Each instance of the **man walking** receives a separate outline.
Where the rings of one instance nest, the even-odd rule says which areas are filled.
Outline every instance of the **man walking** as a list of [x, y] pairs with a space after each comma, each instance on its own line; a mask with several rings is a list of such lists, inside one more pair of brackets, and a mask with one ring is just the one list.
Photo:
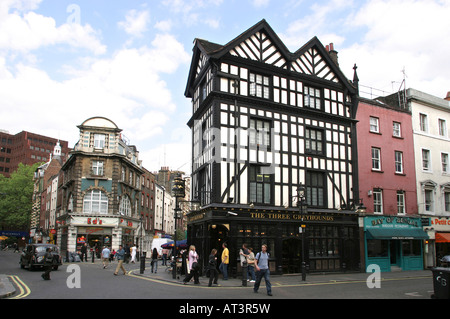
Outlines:
[[120, 269], [123, 271], [124, 275], [126, 275], [126, 271], [123, 265], [124, 260], [125, 256], [125, 252], [122, 245], [119, 245], [119, 250], [117, 251], [115, 256], [117, 257], [118, 263], [117, 267], [114, 273], [114, 275], [116, 275], [117, 277], [119, 269]]
[[223, 275], [223, 280], [228, 280], [228, 273], [229, 255], [229, 251], [226, 243], [223, 243], [222, 248], [223, 246], [223, 253], [222, 251], [221, 261], [222, 261], [219, 267], [219, 268]]
[[254, 285], [254, 292], [257, 293], [262, 279], [262, 277], [264, 277], [266, 285], [267, 291], [268, 296], [272, 296], [271, 286], [270, 279], [270, 272], [268, 263], [269, 261], [269, 254], [267, 251], [267, 245], [263, 244], [261, 248], [262, 250], [261, 252], [256, 255], [255, 262], [255, 268], [257, 271], [256, 277], [256, 281]]
[[47, 249], [46, 247], [46, 252], [44, 256], [44, 273], [40, 276], [45, 280], [50, 280], [50, 273], [52, 269], [53, 265], [53, 255], [49, 246]]
[[103, 265], [103, 269], [106, 269], [108, 265], [110, 256], [110, 251], [107, 246], [104, 246], [104, 248], [101, 253], [102, 261]]

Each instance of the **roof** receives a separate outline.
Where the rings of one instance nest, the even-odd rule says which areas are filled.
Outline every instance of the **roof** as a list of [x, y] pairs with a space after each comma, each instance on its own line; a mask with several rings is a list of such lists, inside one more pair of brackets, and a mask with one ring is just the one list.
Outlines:
[[[258, 32], [263, 32], [275, 47], [281, 58], [286, 62], [283, 67], [293, 63], [304, 55], [309, 49], [314, 48], [332, 71], [339, 82], [348, 88], [351, 92], [356, 93], [356, 89], [349, 81], [342, 72], [337, 64], [331, 59], [330, 55], [317, 37], [314, 37], [292, 54], [264, 18], [259, 22], [224, 45], [217, 44], [203, 39], [196, 38], [194, 42], [193, 55], [185, 93], [186, 97], [193, 97], [194, 82], [196, 81], [197, 69], [200, 59], [212, 60], [217, 60], [228, 54], [245, 41], [253, 36]], [[261, 51], [263, 55], [264, 49]]]

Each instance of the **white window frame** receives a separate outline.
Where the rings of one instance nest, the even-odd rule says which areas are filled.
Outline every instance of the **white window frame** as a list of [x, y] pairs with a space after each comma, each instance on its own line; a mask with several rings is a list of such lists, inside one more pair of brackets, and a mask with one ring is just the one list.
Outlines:
[[428, 118], [427, 114], [421, 113], [419, 113], [419, 119], [420, 131], [424, 132], [428, 132]]
[[378, 189], [374, 189], [376, 190], [373, 190], [373, 196], [374, 210], [374, 214], [383, 214], [383, 194], [382, 190]]
[[369, 123], [370, 121], [369, 130], [370, 132], [374, 133], [378, 133], [380, 132], [379, 125], [379, 118], [370, 116]]
[[89, 191], [84, 195], [83, 202], [83, 212], [86, 213], [94, 213], [107, 214], [108, 212], [108, 198], [106, 194], [102, 191], [98, 189], [94, 189]]
[[397, 215], [406, 215], [406, 211], [405, 196], [405, 192], [403, 191], [397, 191]]
[[393, 122], [393, 136], [395, 137], [399, 137], [403, 136], [400, 134], [402, 134], [401, 129], [401, 123], [399, 122]]
[[439, 136], [446, 137], [447, 137], [447, 133], [446, 120], [444, 119], [439, 118], [438, 120], [438, 124]]
[[423, 149], [421, 150], [422, 162], [422, 170], [426, 172], [430, 172], [431, 170], [431, 153], [429, 149]]
[[447, 153], [441, 152], [441, 163], [442, 173], [445, 174], [446, 174], [450, 173], [449, 166], [449, 154]]
[[395, 151], [394, 153], [395, 163], [395, 173], [399, 174], [403, 174], [404, 173], [403, 166], [403, 152], [399, 151]]
[[104, 172], [104, 163], [105, 162], [101, 161], [94, 160], [92, 163], [92, 174], [98, 176], [103, 176]]
[[97, 149], [104, 149], [105, 145], [106, 135], [104, 134], [96, 134], [95, 132], [94, 137], [94, 148]]
[[121, 198], [119, 206], [119, 213], [122, 215], [131, 217], [131, 202], [129, 196], [125, 195], [124, 194]]
[[[377, 171], [381, 171], [381, 149], [377, 147], [372, 147], [371, 150], [372, 166], [372, 170]], [[374, 155], [374, 150], [377, 153], [375, 154]], [[377, 167], [375, 167], [375, 164], [377, 164]]]

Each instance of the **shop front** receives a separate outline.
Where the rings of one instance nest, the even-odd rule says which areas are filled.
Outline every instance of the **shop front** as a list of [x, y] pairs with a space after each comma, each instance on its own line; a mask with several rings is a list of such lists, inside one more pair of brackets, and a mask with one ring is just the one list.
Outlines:
[[121, 217], [112, 217], [94, 216], [90, 217], [82, 216], [74, 216], [72, 215], [59, 222], [60, 226], [58, 230], [60, 241], [59, 245], [62, 251], [74, 252], [79, 251], [85, 243], [89, 248], [101, 250], [104, 246], [117, 250], [120, 244], [124, 245], [136, 243], [137, 229], [139, 226], [139, 220]]
[[310, 272], [327, 272], [353, 270], [360, 270], [359, 236], [358, 221], [357, 215], [352, 212], [336, 212], [323, 211], [307, 212], [303, 217], [297, 211], [287, 210], [267, 210], [218, 208], [189, 213], [188, 218], [188, 243], [194, 245], [205, 261], [210, 252], [214, 248], [218, 250], [218, 256], [221, 256], [222, 244], [226, 242], [230, 253], [230, 259], [229, 272], [235, 275], [240, 273], [239, 251], [244, 243], [249, 247], [253, 248], [254, 255], [261, 250], [262, 244], [267, 244], [270, 255], [269, 267], [272, 273], [279, 274], [301, 273], [301, 266], [304, 258]]
[[397, 270], [421, 270], [424, 268], [423, 259], [423, 246], [424, 240], [428, 239], [428, 235], [422, 230], [422, 222], [420, 218], [396, 216], [368, 216], [364, 218], [365, 248], [365, 252], [366, 270], [369, 265], [379, 265], [381, 271], [386, 272]]
[[427, 226], [424, 226], [424, 229], [428, 234], [430, 238], [425, 246], [425, 259], [426, 267], [429, 268], [439, 266], [441, 266], [441, 258], [444, 256], [450, 255], [450, 217], [429, 217], [429, 222]]

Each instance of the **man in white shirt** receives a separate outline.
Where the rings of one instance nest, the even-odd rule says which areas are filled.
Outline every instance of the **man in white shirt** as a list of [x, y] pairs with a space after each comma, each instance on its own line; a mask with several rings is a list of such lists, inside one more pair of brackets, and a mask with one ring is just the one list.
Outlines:
[[110, 252], [110, 251], [107, 246], [104, 246], [104, 249], [103, 249], [101, 254], [103, 266], [103, 269], [107, 268], [109, 262]]

